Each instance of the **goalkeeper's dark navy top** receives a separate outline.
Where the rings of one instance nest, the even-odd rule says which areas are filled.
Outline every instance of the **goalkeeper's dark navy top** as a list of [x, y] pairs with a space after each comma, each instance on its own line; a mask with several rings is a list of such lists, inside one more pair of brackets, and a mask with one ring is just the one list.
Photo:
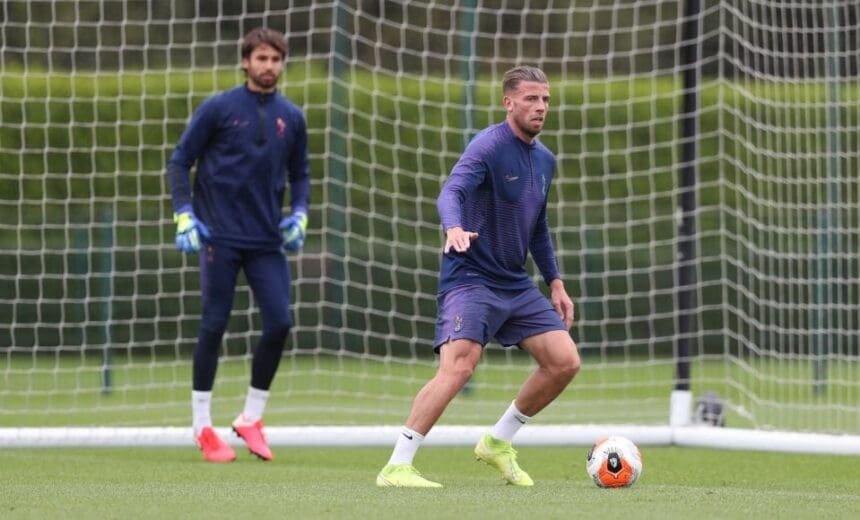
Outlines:
[[533, 284], [525, 266], [529, 250], [547, 285], [560, 276], [547, 220], [546, 209], [547, 198], [556, 163], [553, 153], [537, 139], [530, 145], [517, 137], [506, 121], [486, 128], [473, 138], [452, 170], [436, 202], [444, 231], [458, 225], [466, 231], [477, 232], [479, 236], [464, 254], [452, 250], [442, 258], [439, 286], [440, 293], [454, 286], [473, 283], [481, 283], [494, 288], [511, 289], [525, 288]]
[[[301, 109], [278, 93], [263, 94], [251, 91], [244, 85], [216, 95], [204, 101], [196, 110], [168, 162], [167, 171], [175, 213], [192, 206], [194, 213], [208, 228], [214, 242], [242, 248], [280, 247], [281, 241], [278, 225], [281, 219], [286, 183], [289, 182], [291, 212], [307, 211], [309, 200], [309, 170], [306, 124]], [[197, 162], [192, 194], [189, 178], [190, 168]]]

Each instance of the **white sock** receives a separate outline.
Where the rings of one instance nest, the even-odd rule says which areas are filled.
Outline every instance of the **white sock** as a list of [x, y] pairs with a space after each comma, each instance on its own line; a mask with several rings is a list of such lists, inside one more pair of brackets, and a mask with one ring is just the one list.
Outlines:
[[515, 401], [513, 401], [492, 429], [491, 434], [494, 438], [510, 442], [518, 431], [530, 418], [522, 413], [516, 408]]
[[394, 449], [390, 458], [388, 464], [412, 464], [415, 455], [425, 436], [418, 433], [404, 426], [398, 436]]
[[242, 414], [245, 421], [253, 423], [261, 419], [263, 415], [270, 392], [266, 390], [262, 390], [249, 386], [244, 408]]
[[199, 435], [203, 428], [212, 426], [211, 413], [211, 409], [212, 391], [198, 391], [192, 390], [192, 413], [193, 429], [195, 436]]

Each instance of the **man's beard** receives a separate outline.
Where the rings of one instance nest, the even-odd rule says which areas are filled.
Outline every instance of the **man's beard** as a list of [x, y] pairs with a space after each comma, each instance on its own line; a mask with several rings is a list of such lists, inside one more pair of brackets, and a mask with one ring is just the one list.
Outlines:
[[270, 89], [276, 86], [280, 76], [272, 74], [262, 75], [257, 75], [249, 74], [249, 79], [253, 82], [260, 87], [264, 89]]
[[519, 126], [522, 132], [531, 138], [534, 138], [538, 136], [542, 130], [542, 125], [538, 126], [535, 130], [535, 125], [532, 125], [530, 121], [526, 121], [525, 124], [520, 124]]

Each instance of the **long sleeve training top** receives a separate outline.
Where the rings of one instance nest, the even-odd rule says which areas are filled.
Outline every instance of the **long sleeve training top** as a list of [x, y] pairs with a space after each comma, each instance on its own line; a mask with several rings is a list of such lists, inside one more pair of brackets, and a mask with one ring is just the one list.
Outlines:
[[[245, 84], [207, 99], [196, 110], [168, 162], [167, 171], [175, 213], [191, 208], [210, 231], [214, 242], [242, 248], [279, 247], [281, 240], [278, 225], [281, 219], [286, 183], [290, 182], [290, 210], [307, 212], [310, 191], [306, 124], [301, 109], [278, 93], [263, 94], [250, 91]], [[188, 173], [196, 161], [197, 165], [192, 192]]]
[[437, 199], [437, 207], [444, 231], [457, 226], [480, 235], [466, 253], [458, 253], [452, 250], [442, 258], [439, 286], [440, 293], [454, 286], [472, 283], [481, 283], [494, 288], [519, 289], [527, 287], [532, 283], [525, 265], [529, 250], [547, 285], [560, 276], [546, 216], [547, 196], [557, 161], [550, 150], [537, 140], [529, 145], [517, 137], [506, 121], [488, 127], [475, 136], [454, 166]]

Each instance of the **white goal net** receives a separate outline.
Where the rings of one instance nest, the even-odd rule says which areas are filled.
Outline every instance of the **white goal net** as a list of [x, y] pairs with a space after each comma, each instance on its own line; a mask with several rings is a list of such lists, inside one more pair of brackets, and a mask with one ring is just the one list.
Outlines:
[[[691, 399], [713, 391], [723, 403], [727, 429], [856, 436], [860, 433], [860, 58], [860, 8], [856, 2], [545, 0], [310, 1], [246, 0], [205, 2], [105, 0], [95, 2], [7, 0], [0, 9], [0, 422], [12, 444], [53, 426], [67, 440], [80, 427], [183, 429], [190, 424], [191, 351], [196, 341], [199, 305], [196, 259], [177, 252], [164, 167], [191, 113], [205, 97], [243, 82], [237, 45], [247, 30], [262, 24], [286, 32], [291, 50], [280, 90], [304, 109], [308, 120], [312, 176], [310, 231], [303, 252], [289, 257], [293, 277], [295, 326], [272, 390], [266, 420], [270, 427], [378, 426], [402, 424], [417, 391], [436, 370], [431, 348], [441, 236], [434, 198], [468, 139], [486, 125], [503, 120], [500, 80], [514, 64], [540, 65], [551, 77], [551, 115], [541, 139], [560, 159], [548, 211], [559, 263], [578, 312], [572, 333], [581, 350], [584, 369], [567, 391], [532, 422], [536, 425], [633, 425], [630, 436], [668, 442], [686, 438], [669, 429], [670, 395], [678, 382], [679, 342], [686, 343]], [[443, 415], [440, 429], [494, 423], [533, 366], [525, 353], [491, 344], [474, 378]], [[240, 408], [249, 380], [249, 360], [261, 326], [252, 296], [241, 278], [214, 390], [213, 420], [225, 426]], [[694, 173], [693, 208], [681, 211], [683, 168]], [[690, 284], [680, 287], [678, 272], [685, 262], [693, 269]], [[679, 247], [692, 238], [693, 257], [679, 258]], [[678, 308], [681, 288], [692, 296], [689, 308]], [[684, 143], [695, 146], [695, 160], [685, 161]], [[693, 223], [692, 236], [681, 235], [684, 221]]]

